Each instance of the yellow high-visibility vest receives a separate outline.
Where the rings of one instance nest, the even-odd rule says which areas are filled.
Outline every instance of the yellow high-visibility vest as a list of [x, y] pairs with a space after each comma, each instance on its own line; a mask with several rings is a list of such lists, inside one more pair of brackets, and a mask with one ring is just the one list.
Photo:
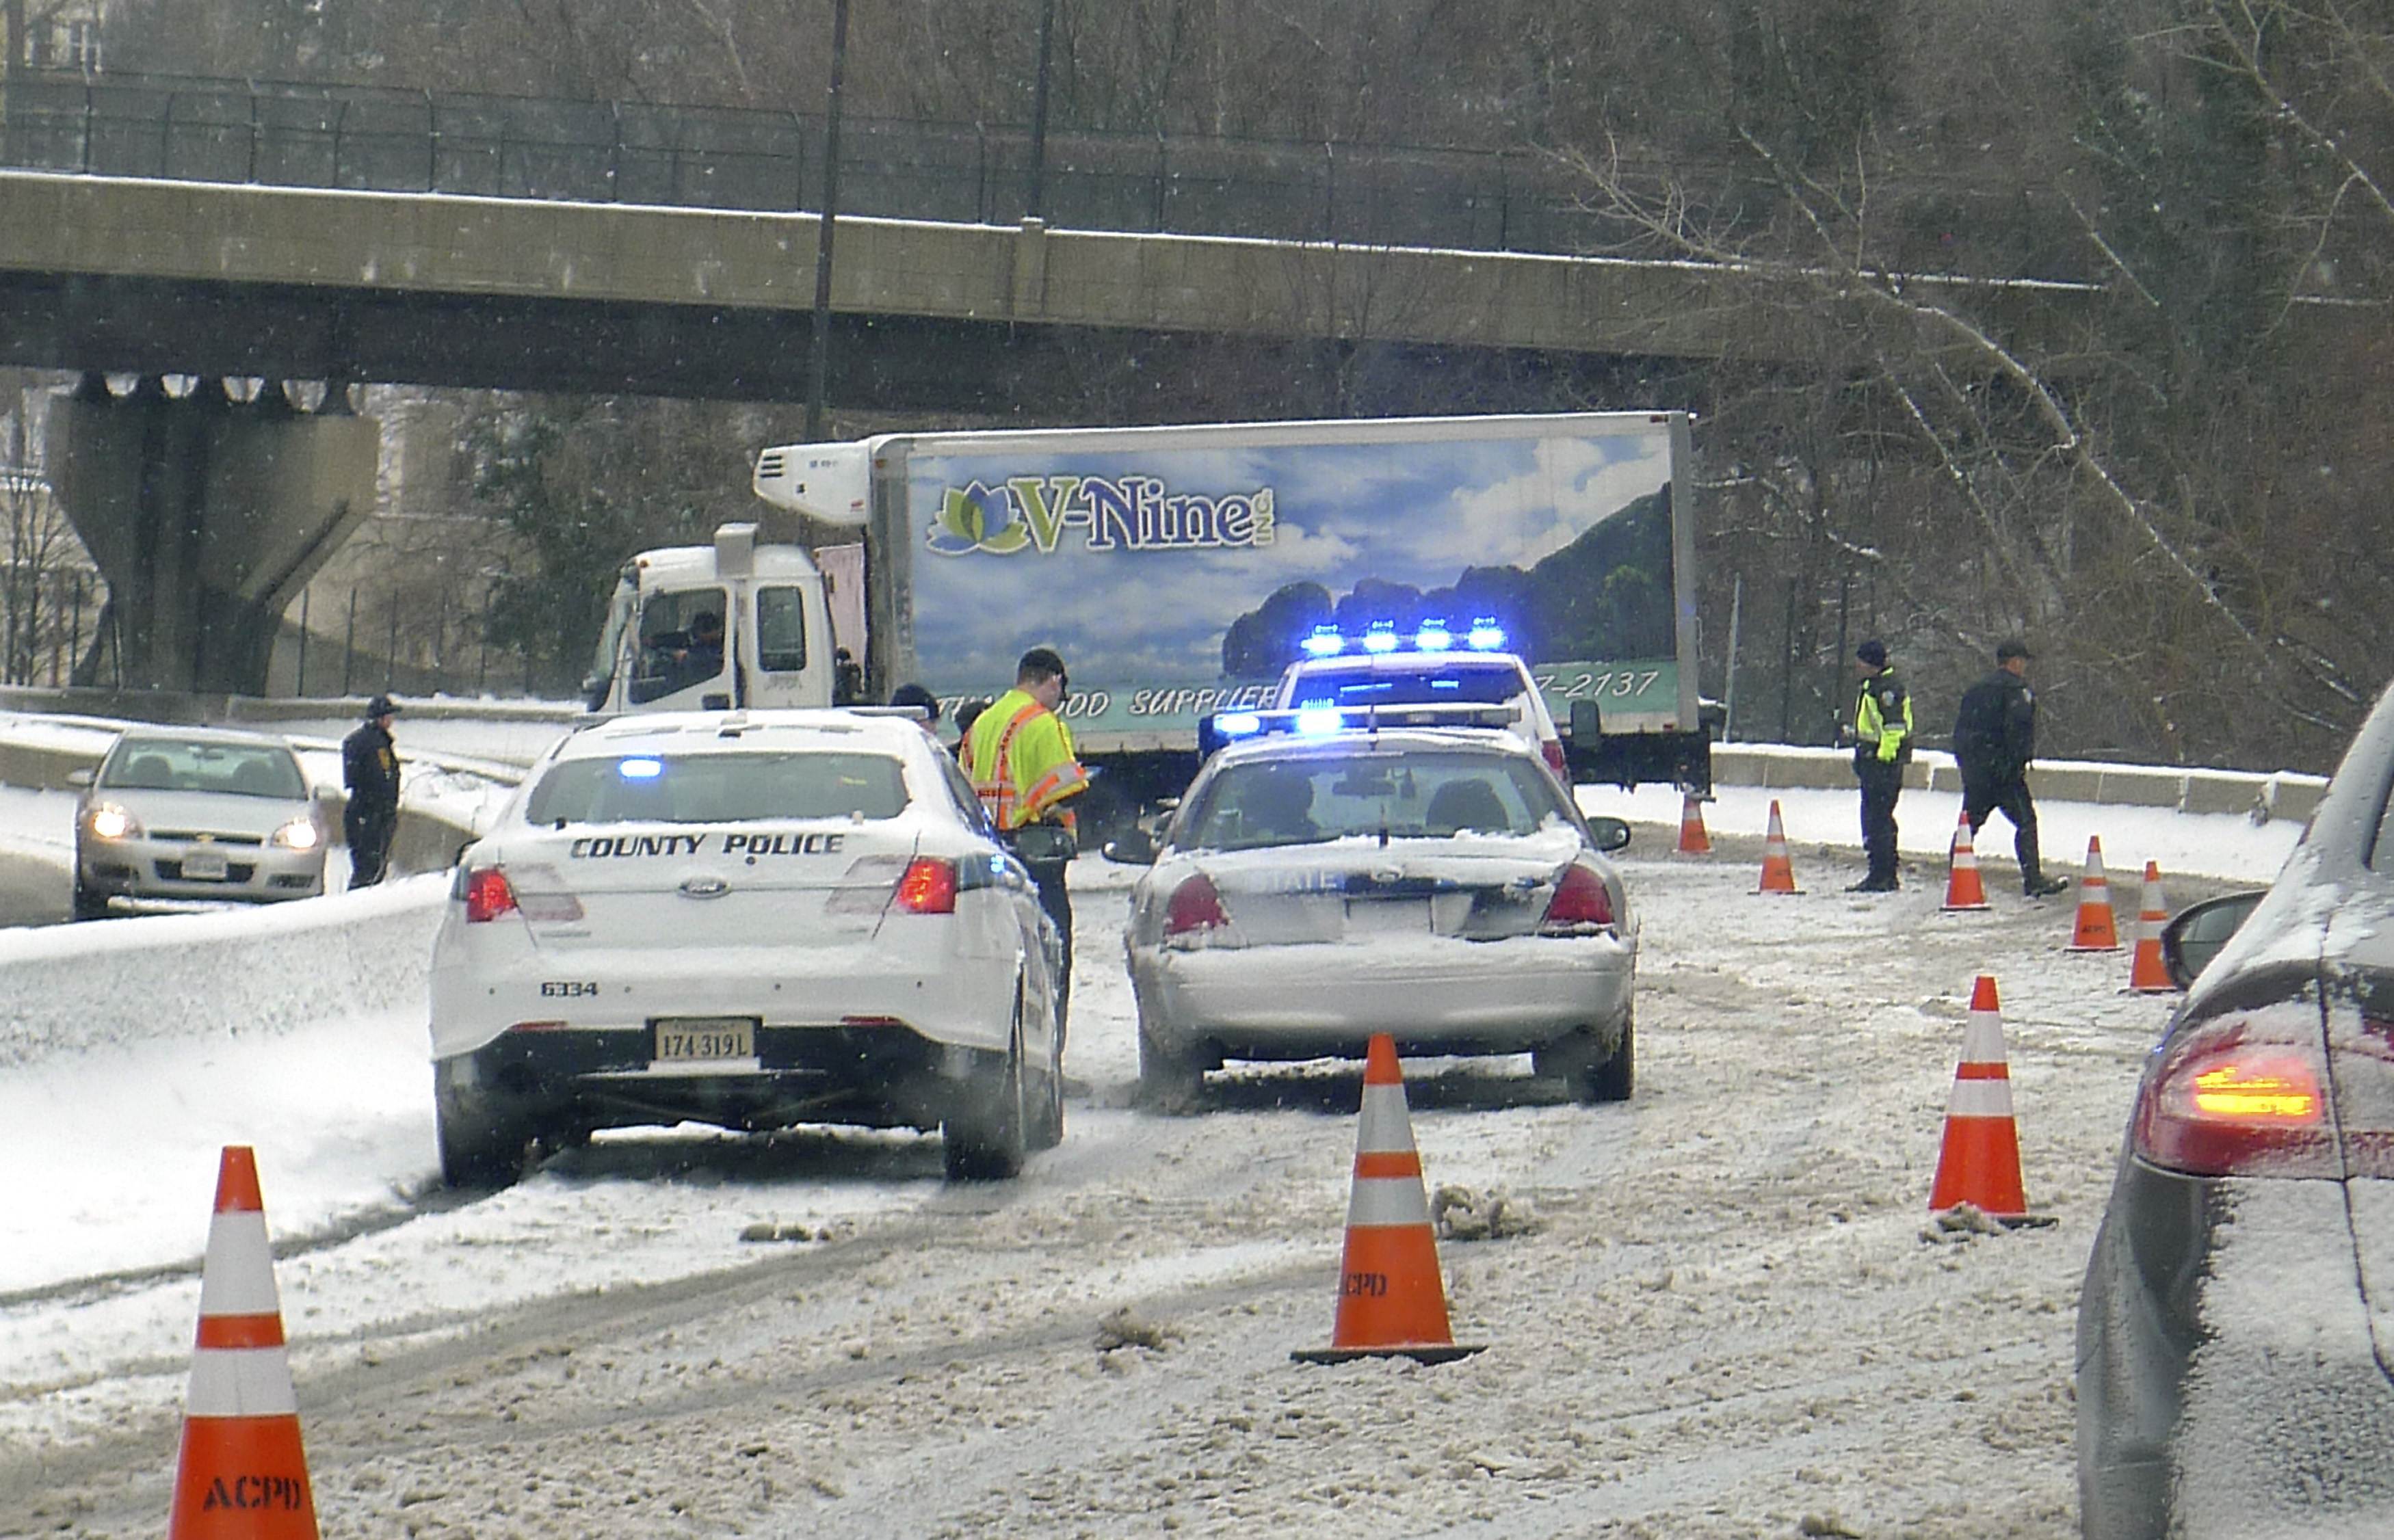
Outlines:
[[1058, 716], [1019, 687], [1002, 696], [975, 719], [967, 743], [967, 770], [984, 807], [1000, 831], [1012, 831], [1051, 817], [1069, 827], [1074, 823], [1071, 809], [1059, 805], [1087, 787], [1088, 774], [1078, 762], [1068, 728]]

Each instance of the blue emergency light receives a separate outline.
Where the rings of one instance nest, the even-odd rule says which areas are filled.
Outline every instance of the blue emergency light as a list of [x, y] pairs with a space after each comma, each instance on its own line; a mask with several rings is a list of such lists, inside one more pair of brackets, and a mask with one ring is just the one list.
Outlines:
[[661, 776], [664, 769], [663, 762], [659, 758], [642, 757], [626, 758], [620, 761], [618, 767], [618, 774], [625, 779], [638, 780], [653, 779]]
[[1261, 731], [1262, 719], [1258, 714], [1252, 712], [1217, 713], [1213, 719], [1215, 730], [1224, 738], [1252, 736]]
[[1493, 617], [1476, 617], [1460, 637], [1448, 620], [1423, 619], [1410, 638], [1401, 635], [1394, 620], [1373, 621], [1360, 637], [1348, 638], [1332, 625], [1318, 625], [1298, 643], [1302, 652], [1313, 660], [1342, 656], [1350, 647], [1371, 655], [1387, 655], [1408, 650], [1425, 653], [1445, 653], [1460, 646], [1475, 652], [1498, 652], [1507, 646], [1507, 634]]

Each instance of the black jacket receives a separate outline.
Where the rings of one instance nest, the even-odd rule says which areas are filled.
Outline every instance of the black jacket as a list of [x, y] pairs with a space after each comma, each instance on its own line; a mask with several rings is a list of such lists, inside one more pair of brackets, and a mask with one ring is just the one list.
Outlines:
[[1960, 702], [1953, 735], [1953, 752], [1964, 781], [1979, 783], [2001, 783], [2020, 777], [2034, 756], [2035, 697], [2022, 678], [2000, 667], [1965, 691]]
[[351, 807], [365, 814], [394, 814], [399, 803], [400, 771], [391, 735], [375, 721], [369, 719], [350, 733], [343, 742], [343, 771]]

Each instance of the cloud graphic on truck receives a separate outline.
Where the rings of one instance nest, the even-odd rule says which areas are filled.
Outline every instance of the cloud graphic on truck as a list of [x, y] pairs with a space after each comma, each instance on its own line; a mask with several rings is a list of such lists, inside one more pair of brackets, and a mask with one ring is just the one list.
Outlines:
[[927, 546], [936, 554], [957, 556], [977, 552], [1003, 556], [1031, 548], [1052, 554], [1066, 530], [1077, 530], [1089, 551], [1191, 550], [1270, 546], [1276, 533], [1275, 494], [1270, 486], [1223, 495], [1171, 493], [1161, 478], [1140, 475], [1112, 477], [1057, 476], [1010, 478], [993, 486], [978, 480], [942, 490], [937, 516], [927, 532]]

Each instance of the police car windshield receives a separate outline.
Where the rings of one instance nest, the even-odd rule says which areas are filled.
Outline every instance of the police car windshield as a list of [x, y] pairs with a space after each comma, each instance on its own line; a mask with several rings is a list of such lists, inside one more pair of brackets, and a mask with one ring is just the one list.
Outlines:
[[1176, 842], [1184, 849], [1236, 850], [1321, 842], [1353, 836], [1440, 839], [1465, 834], [1527, 836], [1563, 811], [1551, 778], [1541, 767], [1510, 754], [1427, 750], [1318, 755], [1228, 766], [1212, 780]]
[[1397, 671], [1378, 672], [1335, 670], [1304, 671], [1295, 682], [1295, 704], [1324, 701], [1342, 706], [1436, 704], [1491, 704], [1506, 703], [1524, 691], [1520, 675], [1515, 665], [1457, 661]]
[[801, 751], [622, 756], [572, 760], [553, 766], [534, 787], [525, 809], [528, 823], [551, 825], [631, 822], [682, 823], [739, 823], [768, 819], [843, 818], [879, 820], [894, 817], [909, 806], [901, 765], [896, 757], [875, 754]]

